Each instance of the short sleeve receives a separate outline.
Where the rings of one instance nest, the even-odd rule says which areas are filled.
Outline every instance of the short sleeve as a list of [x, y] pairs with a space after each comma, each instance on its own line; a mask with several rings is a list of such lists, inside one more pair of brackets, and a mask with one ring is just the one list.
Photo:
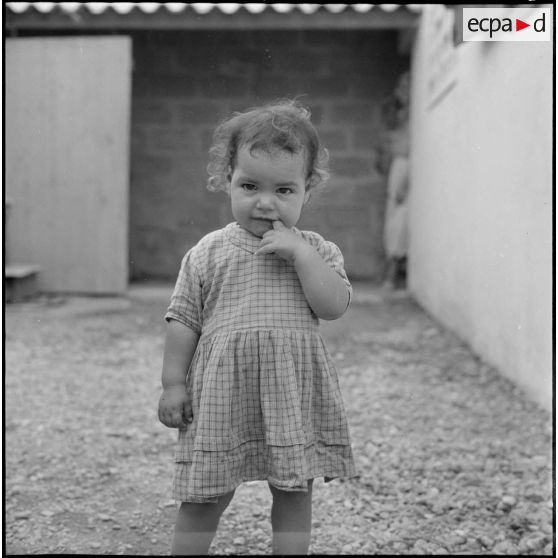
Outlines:
[[321, 241], [315, 247], [325, 261], [344, 281], [347, 287], [349, 295], [349, 300], [347, 308], [351, 301], [353, 294], [352, 287], [348, 279], [344, 266], [344, 259], [340, 249], [339, 249], [337, 245], [332, 242], [321, 239]]
[[170, 304], [165, 315], [165, 320], [174, 319], [182, 323], [197, 333], [201, 335], [202, 325], [202, 313], [203, 309], [202, 294], [202, 285], [199, 273], [194, 264], [192, 254], [192, 249], [183, 258], [174, 290], [171, 296]]

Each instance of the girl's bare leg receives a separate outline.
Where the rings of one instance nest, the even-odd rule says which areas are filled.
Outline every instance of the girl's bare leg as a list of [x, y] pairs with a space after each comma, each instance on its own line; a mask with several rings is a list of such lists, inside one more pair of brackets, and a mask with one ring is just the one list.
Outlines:
[[307, 554], [310, 542], [312, 510], [312, 486], [313, 480], [308, 480], [308, 492], [297, 491], [289, 492], [281, 490], [269, 485], [273, 498], [271, 517], [273, 536], [272, 546], [273, 554], [285, 555], [294, 554]]
[[234, 494], [234, 490], [218, 498], [218, 503], [192, 503], [182, 502], [177, 517], [171, 551], [172, 555], [207, 555], [209, 548], [214, 537], [222, 514], [231, 501]]

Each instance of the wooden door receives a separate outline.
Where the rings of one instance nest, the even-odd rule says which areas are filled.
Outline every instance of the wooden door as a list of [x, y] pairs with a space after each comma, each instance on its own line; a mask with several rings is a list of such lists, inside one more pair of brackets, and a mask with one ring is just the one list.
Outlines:
[[5, 61], [5, 172], [6, 196], [11, 202], [7, 225], [7, 253], [11, 263], [35, 263], [41, 267], [39, 285], [43, 291], [108, 294], [125, 292], [128, 281], [128, 212], [131, 79], [131, 41], [129, 37], [103, 37], [14, 38], [6, 40]]

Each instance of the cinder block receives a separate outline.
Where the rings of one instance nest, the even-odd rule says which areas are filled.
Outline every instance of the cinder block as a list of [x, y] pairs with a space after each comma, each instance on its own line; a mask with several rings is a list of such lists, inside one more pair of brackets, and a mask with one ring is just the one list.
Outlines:
[[146, 135], [147, 139], [147, 152], [155, 154], [173, 152], [184, 152], [190, 146], [195, 144], [193, 136], [193, 130], [184, 127], [180, 128], [160, 127], [152, 127]]
[[322, 127], [319, 131], [321, 141], [326, 148], [331, 151], [334, 150], [343, 150], [347, 149], [348, 145], [347, 134], [345, 130], [341, 129], [324, 129]]
[[338, 156], [331, 163], [331, 170], [335, 175], [347, 177], [361, 177], [370, 173], [370, 163], [365, 157], [349, 156]]
[[[283, 77], [278, 77], [272, 76], [263, 78], [252, 83], [250, 93], [256, 97], [256, 102], [266, 102], [280, 98], [287, 97], [292, 97], [304, 93], [300, 88], [298, 82], [290, 74]], [[305, 101], [303, 97], [301, 101]]]
[[210, 98], [224, 98], [244, 96], [248, 96], [249, 92], [249, 85], [246, 77], [224, 76], [216, 76], [209, 78], [204, 78], [200, 83], [202, 94]]
[[134, 97], [132, 101], [132, 120], [133, 128], [143, 124], [155, 124], [162, 125], [171, 123], [173, 117], [172, 106], [167, 101], [161, 100], [156, 100], [149, 98], [142, 98]]
[[321, 30], [317, 31], [311, 30], [304, 30], [301, 35], [301, 44], [311, 47], [319, 47], [335, 45], [338, 47], [349, 45], [351, 41], [350, 33], [336, 30]]
[[35, 297], [38, 293], [38, 275], [40, 271], [40, 267], [32, 264], [9, 264], [5, 266], [4, 274], [5, 294], [6, 302], [20, 302]]
[[379, 130], [375, 127], [367, 126], [365, 127], [356, 127], [352, 129], [352, 147], [359, 149], [366, 149], [371, 151], [375, 151], [379, 144]]
[[322, 97], [345, 97], [349, 95], [349, 84], [346, 80], [341, 80], [337, 77], [314, 77], [316, 78], [307, 79], [307, 87], [309, 88], [309, 92], [319, 98]]
[[314, 102], [310, 99], [306, 100], [302, 98], [301, 100], [311, 113], [311, 121], [317, 128], [321, 130], [320, 126], [323, 119], [324, 110], [322, 105]]
[[376, 81], [382, 80], [382, 76], [376, 75], [368, 53], [351, 48], [337, 49], [327, 59], [327, 63], [326, 70], [333, 76], [343, 76], [344, 79], [349, 79], [353, 81], [360, 79], [364, 75], [375, 75]]
[[333, 105], [329, 113], [332, 123], [357, 124], [361, 125], [372, 120], [372, 104], [369, 102], [347, 101], [349, 102], [340, 102]]
[[133, 81], [134, 93], [134, 97], [143, 97], [147, 96], [164, 97], [174, 97], [183, 98], [186, 96], [197, 94], [197, 83], [191, 76], [183, 75], [161, 75], [152, 77], [138, 76]]
[[322, 53], [316, 51], [314, 52], [308, 49], [294, 49], [289, 46], [285, 48], [275, 50], [271, 57], [271, 62], [273, 70], [279, 74], [292, 73], [296, 74], [300, 73], [304, 75], [318, 75], [325, 67], [326, 61]]
[[149, 177], [157, 177], [164, 174], [168, 174], [173, 167], [173, 158], [171, 154], [159, 155], [154, 155], [142, 153], [133, 153], [131, 158], [132, 178], [136, 177], [140, 177], [148, 182], [152, 179]]
[[178, 118], [181, 124], [191, 125], [202, 124], [208, 124], [215, 123], [216, 126], [224, 117], [228, 113], [227, 108], [227, 102], [200, 101], [196, 100], [180, 104], [178, 111]]
[[[134, 48], [134, 61], [133, 70], [135, 75], [151, 77], [163, 73], [175, 72], [178, 68], [176, 62], [177, 54], [177, 50], [170, 45], [159, 45], [152, 42], [148, 43], [135, 41]], [[161, 64], [161, 60], [165, 60], [165, 64]]]
[[279, 30], [258, 30], [250, 32], [247, 36], [250, 40], [252, 46], [259, 48], [283, 47], [286, 45], [293, 47], [299, 46], [301, 39], [301, 33], [297, 31]]

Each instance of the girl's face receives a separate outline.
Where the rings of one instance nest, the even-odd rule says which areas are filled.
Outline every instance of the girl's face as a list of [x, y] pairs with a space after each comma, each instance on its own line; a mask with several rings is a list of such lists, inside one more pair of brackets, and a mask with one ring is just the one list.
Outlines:
[[293, 154], [279, 150], [269, 153], [265, 151], [251, 151], [247, 146], [238, 150], [235, 168], [230, 179], [230, 191], [232, 211], [234, 217], [241, 226], [256, 236], [260, 237], [273, 228], [272, 222], [280, 219], [287, 228], [291, 228], [298, 222], [304, 203], [308, 200], [309, 194], [306, 189], [304, 153]]

